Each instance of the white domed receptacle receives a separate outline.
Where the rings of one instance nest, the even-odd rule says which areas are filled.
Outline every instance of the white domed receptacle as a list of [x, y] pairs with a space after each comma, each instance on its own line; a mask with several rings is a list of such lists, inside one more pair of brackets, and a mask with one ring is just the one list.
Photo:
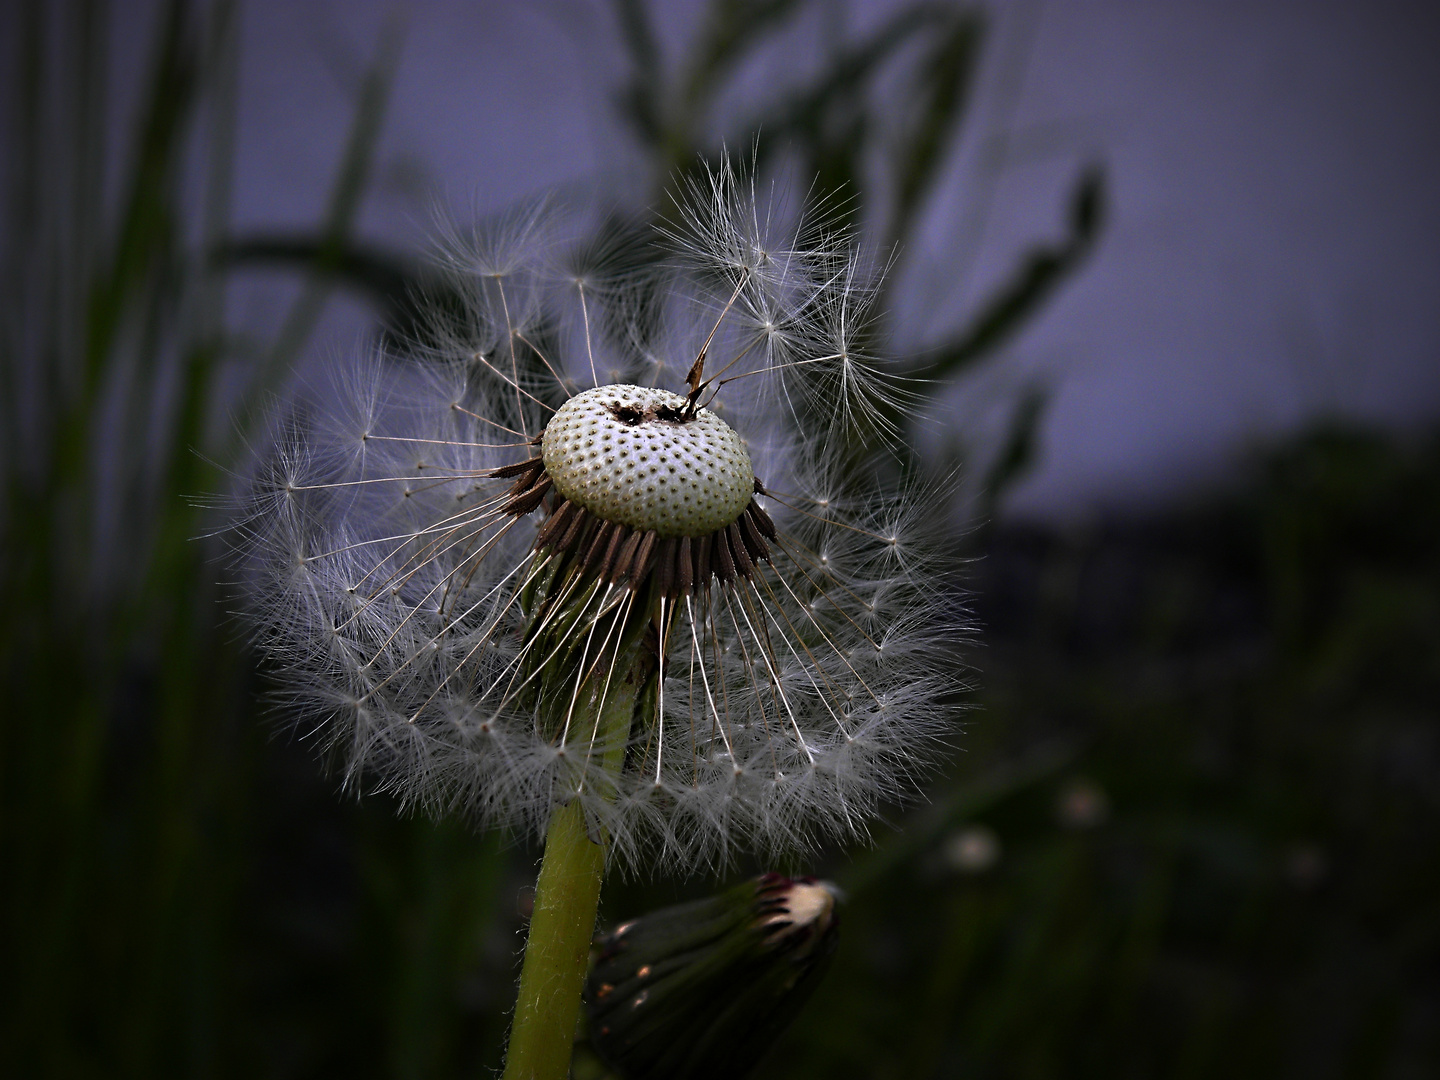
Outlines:
[[738, 521], [755, 492], [755, 475], [744, 441], [730, 426], [705, 408], [688, 415], [686, 397], [660, 389], [616, 383], [580, 393], [556, 411], [542, 435], [541, 450], [545, 470], [559, 494], [599, 517], [639, 531], [653, 530], [660, 537], [702, 537]]

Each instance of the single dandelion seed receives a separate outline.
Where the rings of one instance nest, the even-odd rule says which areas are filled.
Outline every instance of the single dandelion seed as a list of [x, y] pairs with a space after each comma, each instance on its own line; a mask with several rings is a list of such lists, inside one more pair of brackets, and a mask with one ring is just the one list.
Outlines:
[[589, 903], [588, 939], [602, 866], [687, 871], [724, 864], [741, 850], [792, 857], [825, 840], [860, 838], [881, 803], [911, 793], [947, 730], [959, 623], [939, 546], [924, 534], [938, 506], [855, 456], [857, 444], [886, 440], [884, 386], [865, 357], [865, 310], [872, 291], [850, 237], [824, 220], [789, 220], [725, 166], [688, 190], [664, 268], [567, 275], [557, 285], [534, 272], [544, 219], [531, 213], [491, 237], [453, 238], [446, 255], [466, 310], [439, 320], [413, 357], [371, 359], [293, 409], [258, 478], [242, 526], [249, 536], [251, 607], [287, 698], [341, 763], [347, 785], [394, 792], [405, 805], [548, 836], [510, 1057], [527, 1030], [525, 984], [547, 918]]

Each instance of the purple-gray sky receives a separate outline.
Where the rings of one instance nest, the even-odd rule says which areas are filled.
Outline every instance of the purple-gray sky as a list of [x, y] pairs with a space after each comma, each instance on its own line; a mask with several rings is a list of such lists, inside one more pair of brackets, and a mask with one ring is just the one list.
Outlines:
[[[1039, 468], [1010, 504], [1017, 513], [1073, 519], [1101, 506], [1141, 506], [1223, 471], [1241, 448], [1323, 412], [1414, 426], [1440, 412], [1440, 69], [1433, 55], [1440, 23], [1430, 3], [1274, 0], [1256, 2], [1128, 0], [996, 3], [977, 110], [910, 261], [919, 269], [905, 309], [917, 342], [958, 322], [1029, 243], [1058, 235], [1064, 195], [1080, 163], [1102, 160], [1112, 183], [1110, 226], [1095, 257], [983, 378], [954, 392], [955, 408], [975, 426], [1021, 381], [1041, 373], [1056, 389]], [[538, 0], [532, 3], [251, 0], [245, 7], [236, 220], [240, 230], [308, 225], [317, 219], [346, 129], [357, 71], [388, 24], [404, 26], [404, 49], [381, 156], [381, 179], [363, 214], [365, 232], [413, 247], [422, 241], [436, 194], [457, 215], [494, 209], [557, 184], [613, 184], [634, 176], [638, 156], [612, 112], [608, 93], [623, 69], [609, 5], [598, 0]], [[802, 45], [747, 74], [746, 86], [763, 86], [829, 31], [813, 16], [794, 36]], [[693, 26], [697, 2], [660, 4], [673, 60]], [[849, 5], [851, 29], [892, 5], [876, 1]]]

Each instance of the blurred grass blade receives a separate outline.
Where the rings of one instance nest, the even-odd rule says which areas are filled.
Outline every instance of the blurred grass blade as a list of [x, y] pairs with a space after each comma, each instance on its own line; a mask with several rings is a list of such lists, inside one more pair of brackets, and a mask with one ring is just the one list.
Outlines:
[[343, 261], [355, 220], [373, 168], [373, 160], [403, 42], [398, 21], [392, 17], [379, 35], [376, 55], [361, 80], [352, 124], [327, 203], [327, 212], [312, 273], [292, 305], [274, 339], [251, 374], [238, 415], [257, 417], [263, 412], [256, 407], [263, 396], [274, 392], [295, 362], [329, 300], [337, 267]]
[[890, 217], [889, 249], [908, 241], [916, 214], [931, 190], [967, 110], [969, 95], [983, 37], [981, 18], [972, 12], [957, 12], [914, 75], [908, 98], [917, 117], [893, 154], [896, 177], [893, 213]]
[[644, 0], [614, 0], [622, 41], [629, 57], [631, 72], [628, 82], [617, 91], [616, 102], [622, 118], [627, 120], [641, 142], [656, 150], [663, 148], [666, 136], [663, 112], [663, 67], [648, 7]]
[[1092, 251], [1103, 224], [1105, 208], [1105, 174], [1096, 166], [1081, 174], [1072, 191], [1068, 216], [1068, 236], [1057, 245], [1039, 247], [1031, 251], [1008, 280], [998, 288], [964, 330], [950, 341], [928, 351], [918, 377], [945, 378], [954, 376], [994, 352], [1029, 320]]
[[1039, 426], [1050, 399], [1050, 392], [1045, 386], [1033, 385], [1024, 391], [1012, 409], [1006, 437], [985, 475], [982, 488], [986, 502], [980, 513], [982, 522], [993, 522], [999, 502], [1012, 485], [1024, 477], [1036, 458]]

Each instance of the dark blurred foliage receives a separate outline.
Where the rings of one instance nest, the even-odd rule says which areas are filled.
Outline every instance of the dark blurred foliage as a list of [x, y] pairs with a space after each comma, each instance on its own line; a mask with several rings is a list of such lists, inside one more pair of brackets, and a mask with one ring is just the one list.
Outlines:
[[[394, 341], [418, 334], [417, 296], [446, 305], [417, 256], [365, 247], [352, 234], [397, 57], [383, 45], [357, 90], [355, 117], [324, 220], [302, 236], [231, 236], [227, 229], [238, 44], [232, 4], [161, 3], [136, 121], [119, 146], [109, 125], [111, 24], [129, 11], [97, 0], [14, 4], [5, 230], [0, 348], [0, 650], [5, 696], [0, 715], [0, 1064], [13, 1076], [471, 1076], [499, 1062], [534, 854], [453, 823], [399, 818], [385, 798], [341, 798], [302, 739], [275, 731], [258, 700], [265, 681], [226, 616], [213, 517], [194, 499], [224, 489], [248, 433], [212, 421], [216, 397], [245, 421], [294, 366], [329, 298], [340, 288], [370, 299]], [[878, 830], [875, 847], [817, 866], [850, 892], [836, 964], [762, 1076], [1423, 1076], [1437, 1071], [1440, 808], [1440, 442], [1404, 446], [1366, 433], [1326, 431], [1262, 455], [1225, 493], [1151, 521], [1065, 535], [1003, 527], [965, 533], [983, 627], [977, 707], [931, 803]], [[651, 5], [614, 0], [630, 66], [616, 102], [656, 167], [655, 208], [722, 143], [753, 148], [757, 169], [787, 163], [887, 249], [910, 240], [962, 128], [986, 24], [971, 7], [913, 3], [827, 60], [812, 80], [753, 114], [716, 120], [716, 101], [745, 60], [809, 6], [801, 0], [713, 0], [688, 63], [661, 64]], [[947, 380], [991, 356], [1085, 260], [1104, 222], [1101, 173], [1088, 165], [1076, 176], [1066, 235], [1018, 259], [1014, 273], [959, 328], [904, 360], [911, 375]], [[296, 278], [291, 308], [269, 336], [226, 321], [225, 283], [240, 270]], [[989, 505], [1032, 461], [1045, 398], [1038, 385], [1017, 395], [1009, 434], [984, 467]], [[612, 920], [711, 890], [715, 883], [613, 882], [603, 908]], [[634, 260], [652, 220], [618, 212], [592, 250]], [[902, 91], [883, 103], [874, 92], [884, 74]]]
[[[1440, 1066], [1440, 541], [1440, 437], [1403, 448], [1375, 434], [1321, 427], [1258, 457], [1225, 492], [1148, 521], [1112, 524], [1076, 535], [1003, 527], [991, 535], [975, 578], [984, 630], [983, 686], [952, 781], [902, 823], [904, 832], [830, 871], [851, 893], [838, 962], [768, 1074], [852, 1077], [1428, 1077]], [[982, 829], [996, 847], [979, 860], [964, 840]]]

